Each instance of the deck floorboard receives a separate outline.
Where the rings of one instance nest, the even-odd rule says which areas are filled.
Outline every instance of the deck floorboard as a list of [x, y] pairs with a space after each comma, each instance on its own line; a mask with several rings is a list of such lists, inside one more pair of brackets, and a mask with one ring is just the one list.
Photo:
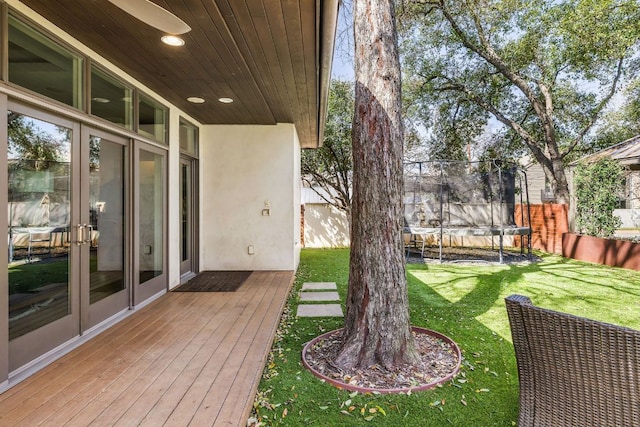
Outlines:
[[293, 280], [293, 271], [262, 271], [253, 273], [236, 292], [170, 292], [0, 395], [0, 426], [125, 426], [137, 425], [160, 426], [245, 426], [266, 358], [272, 342], [282, 310]]

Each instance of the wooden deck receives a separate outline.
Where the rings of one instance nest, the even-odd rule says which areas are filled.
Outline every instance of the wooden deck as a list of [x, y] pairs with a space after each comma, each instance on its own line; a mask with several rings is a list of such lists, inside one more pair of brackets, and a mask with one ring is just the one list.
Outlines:
[[293, 280], [293, 272], [254, 272], [236, 292], [197, 293], [183, 292], [170, 292], [32, 376], [0, 395], [0, 426], [89, 426], [186, 426], [245, 426], [284, 304]]

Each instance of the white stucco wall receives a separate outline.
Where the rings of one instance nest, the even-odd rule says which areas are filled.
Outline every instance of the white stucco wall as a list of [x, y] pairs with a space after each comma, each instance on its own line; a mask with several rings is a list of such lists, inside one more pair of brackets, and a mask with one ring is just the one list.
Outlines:
[[[299, 168], [300, 146], [294, 124], [280, 124], [275, 126], [215, 125], [202, 127], [200, 137], [200, 159], [202, 200], [200, 233], [201, 251], [200, 270], [293, 270], [297, 268], [300, 248], [299, 224], [300, 218]], [[270, 215], [263, 215], [263, 209], [270, 209]], [[253, 246], [254, 254], [249, 254], [249, 245]]]
[[347, 217], [345, 213], [326, 203], [305, 203], [304, 224], [305, 247], [312, 248], [322, 248], [349, 247], [350, 243], [349, 234], [349, 225]]

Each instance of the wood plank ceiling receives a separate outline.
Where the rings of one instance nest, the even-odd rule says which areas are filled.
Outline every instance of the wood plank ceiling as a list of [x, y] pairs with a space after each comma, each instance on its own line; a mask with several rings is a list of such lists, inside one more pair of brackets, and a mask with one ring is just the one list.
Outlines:
[[[295, 123], [302, 147], [316, 147], [322, 121], [319, 117], [322, 94], [320, 70], [322, 45], [321, 0], [152, 0], [178, 16], [193, 29], [182, 36], [186, 43], [184, 47], [170, 47], [160, 42], [161, 32], [129, 15], [106, 0], [22, 0], [23, 3], [72, 36], [131, 75], [204, 124], [260, 124]], [[192, 104], [186, 100], [192, 96], [204, 98], [205, 104]], [[221, 104], [217, 100], [223, 96], [235, 99], [232, 104]]]

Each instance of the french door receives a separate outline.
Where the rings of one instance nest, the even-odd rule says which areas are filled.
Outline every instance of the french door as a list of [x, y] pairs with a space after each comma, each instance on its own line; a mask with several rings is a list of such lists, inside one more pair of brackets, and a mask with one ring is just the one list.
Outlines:
[[81, 331], [82, 333], [130, 306], [130, 289], [127, 264], [129, 249], [127, 245], [129, 232], [129, 205], [128, 200], [129, 170], [128, 140], [98, 130], [83, 126], [81, 144], [80, 220], [76, 227], [76, 244], [80, 249], [81, 284], [80, 289]]
[[166, 289], [166, 152], [160, 149], [9, 101], [7, 116], [8, 139], [7, 150], [8, 202], [8, 256], [7, 281], [9, 293], [9, 371], [13, 372], [27, 366], [58, 347]]
[[75, 226], [81, 222], [80, 205], [74, 199], [80, 192], [80, 125], [54, 116], [9, 103], [7, 115], [8, 141], [7, 155], [8, 183], [8, 268], [7, 275], [9, 294], [9, 372], [13, 371], [80, 334], [80, 269], [71, 268], [81, 261], [81, 245], [73, 243], [83, 238]]

